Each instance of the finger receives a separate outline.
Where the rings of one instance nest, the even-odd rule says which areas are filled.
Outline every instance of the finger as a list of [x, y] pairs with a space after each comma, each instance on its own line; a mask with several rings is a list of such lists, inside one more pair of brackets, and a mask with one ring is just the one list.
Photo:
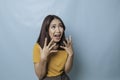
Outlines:
[[47, 44], [47, 38], [45, 38], [44, 46], [48, 45]]
[[64, 40], [63, 42], [66, 47], [67, 44]]
[[63, 46], [59, 46], [64, 49], [66, 48]]
[[72, 38], [70, 34], [69, 39], [69, 41], [72, 42]]
[[55, 44], [57, 43], [55, 43], [48, 49], [50, 50], [57, 45]]
[[69, 38], [70, 37], [66, 38], [67, 42], [67, 46], [71, 45], [70, 44]]
[[66, 38], [68, 44], [69, 41], [68, 38]]
[[68, 42], [69, 45], [72, 44], [72, 38], [70, 34]]
[[50, 53], [54, 53], [58, 52], [58, 50], [51, 50]]
[[53, 38], [48, 45], [49, 48], [53, 42]]
[[66, 45], [64, 46], [69, 46], [70, 44], [69, 38], [67, 36], [66, 41]]

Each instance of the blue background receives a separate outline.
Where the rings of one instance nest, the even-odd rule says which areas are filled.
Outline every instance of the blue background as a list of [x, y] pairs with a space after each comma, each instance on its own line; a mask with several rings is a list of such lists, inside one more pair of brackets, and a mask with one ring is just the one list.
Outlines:
[[74, 64], [71, 72], [70, 73], [71, 80], [120, 80], [120, 0], [0, 0], [0, 80], [37, 80], [37, 78], [35, 74], [32, 59], [32, 54], [33, 46], [38, 38], [42, 22], [45, 16], [49, 14], [54, 14], [60, 16], [64, 22], [66, 26], [66, 36], [71, 35], [72, 35], [74, 52], [75, 56], [74, 57]]

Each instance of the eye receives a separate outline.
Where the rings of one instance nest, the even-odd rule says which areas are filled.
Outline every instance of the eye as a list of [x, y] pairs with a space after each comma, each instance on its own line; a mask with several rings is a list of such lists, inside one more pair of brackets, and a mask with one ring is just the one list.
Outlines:
[[62, 28], [63, 28], [63, 25], [61, 24], [58, 25]]
[[51, 26], [52, 29], [55, 29], [56, 26], [52, 25], [54, 26]]

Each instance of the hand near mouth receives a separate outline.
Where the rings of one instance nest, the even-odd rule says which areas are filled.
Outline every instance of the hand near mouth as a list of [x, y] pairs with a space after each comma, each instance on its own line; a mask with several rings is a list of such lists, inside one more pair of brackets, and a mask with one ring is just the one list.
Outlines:
[[65, 49], [69, 56], [72, 56], [73, 54], [72, 41], [72, 39], [70, 35], [68, 39], [67, 37], [66, 40], [68, 42], [63, 41], [63, 42], [65, 46], [59, 46], [64, 49]]
[[43, 48], [41, 51], [41, 58], [43, 59], [47, 59], [47, 58], [51, 52], [52, 53], [57, 52], [57, 50], [53, 50], [53, 49], [56, 45], [57, 44], [53, 42], [53, 38], [47, 46], [47, 38], [45, 38], [45, 40]]

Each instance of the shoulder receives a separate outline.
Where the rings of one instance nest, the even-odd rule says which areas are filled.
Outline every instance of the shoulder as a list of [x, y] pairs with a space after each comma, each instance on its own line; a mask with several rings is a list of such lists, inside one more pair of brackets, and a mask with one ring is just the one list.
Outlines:
[[35, 43], [34, 46], [34, 48], [39, 49], [41, 49], [40, 45], [37, 43]]
[[35, 42], [34, 47], [39, 47], [39, 45], [40, 44], [36, 43]]
[[35, 63], [40, 61], [40, 47], [38, 43], [36, 43], [34, 44], [33, 53], [33, 62]]

